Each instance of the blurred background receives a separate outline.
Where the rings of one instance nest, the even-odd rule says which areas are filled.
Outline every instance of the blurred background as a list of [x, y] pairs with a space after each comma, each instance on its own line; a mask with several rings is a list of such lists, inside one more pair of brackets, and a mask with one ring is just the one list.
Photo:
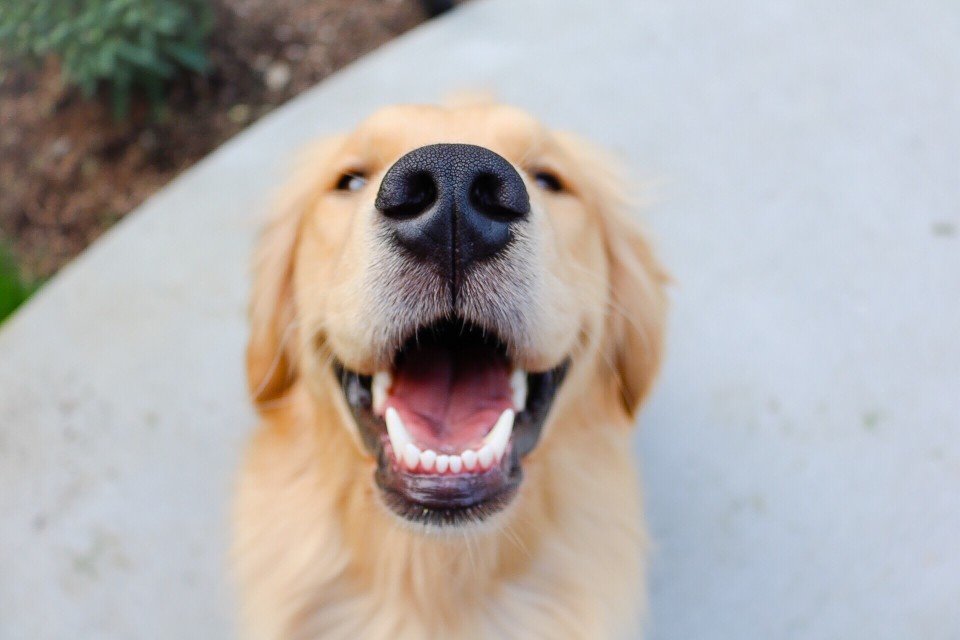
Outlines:
[[530, 111], [553, 128], [573, 130], [611, 150], [629, 168], [641, 218], [674, 278], [666, 364], [635, 435], [651, 538], [648, 639], [957, 640], [960, 636], [960, 91], [960, 4], [955, 0], [737, 0], [709, 3], [698, 0], [471, 0], [455, 5], [396, 0], [0, 0], [0, 314], [10, 314], [0, 327], [0, 638], [227, 638], [236, 635], [228, 556], [230, 498], [238, 460], [255, 422], [243, 380], [250, 251], [275, 189], [289, 174], [291, 157], [312, 138], [342, 131], [385, 103], [437, 101], [454, 90], [481, 88]]
[[44, 282], [103, 232], [166, 183], [236, 133], [353, 60], [455, 4], [434, 0], [8, 0], [0, 3], [0, 321]]

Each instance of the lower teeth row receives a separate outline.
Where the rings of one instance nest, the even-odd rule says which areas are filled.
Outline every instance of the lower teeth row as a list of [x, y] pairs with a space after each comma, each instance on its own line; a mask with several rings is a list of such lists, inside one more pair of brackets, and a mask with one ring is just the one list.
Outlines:
[[396, 460], [412, 471], [432, 472], [440, 474], [448, 472], [459, 473], [464, 470], [468, 471], [487, 470], [502, 459], [511, 435], [515, 416], [513, 409], [506, 409], [483, 440], [484, 444], [477, 450], [469, 449], [454, 455], [439, 454], [429, 449], [422, 451], [414, 444], [397, 411], [392, 407], [386, 407], [385, 412], [385, 419], [390, 440]]

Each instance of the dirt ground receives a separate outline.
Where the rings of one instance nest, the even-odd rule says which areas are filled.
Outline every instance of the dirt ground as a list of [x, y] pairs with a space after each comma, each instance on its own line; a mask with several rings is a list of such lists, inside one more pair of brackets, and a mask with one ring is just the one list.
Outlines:
[[422, 3], [416, 0], [214, 0], [217, 22], [209, 40], [210, 72], [204, 77], [183, 75], [171, 84], [163, 113], [157, 120], [143, 101], [135, 101], [129, 118], [120, 122], [113, 117], [108, 96], [85, 101], [77, 91], [61, 88], [56, 65], [52, 60], [40, 69], [10, 69], [0, 87], [0, 244], [6, 245], [28, 279], [46, 278], [147, 197], [240, 130], [351, 61], [428, 18]]

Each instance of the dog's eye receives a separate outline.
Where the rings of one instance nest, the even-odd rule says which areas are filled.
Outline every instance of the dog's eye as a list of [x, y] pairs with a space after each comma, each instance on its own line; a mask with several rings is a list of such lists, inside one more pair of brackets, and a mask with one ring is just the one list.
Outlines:
[[559, 178], [553, 173], [546, 171], [537, 171], [534, 175], [534, 179], [537, 185], [542, 189], [552, 192], [559, 192], [563, 191], [563, 186]]
[[361, 172], [353, 171], [355, 172], [348, 172], [341, 175], [336, 184], [336, 190], [353, 192], [358, 191], [366, 185], [367, 181], [366, 176]]

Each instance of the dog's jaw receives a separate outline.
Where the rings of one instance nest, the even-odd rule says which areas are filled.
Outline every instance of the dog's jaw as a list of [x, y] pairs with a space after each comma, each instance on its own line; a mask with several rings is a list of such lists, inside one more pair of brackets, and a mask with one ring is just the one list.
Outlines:
[[361, 376], [336, 361], [334, 370], [353, 421], [368, 454], [377, 461], [375, 476], [383, 501], [393, 513], [410, 522], [437, 527], [472, 526], [501, 511], [512, 501], [523, 479], [522, 460], [536, 446], [553, 401], [568, 368], [568, 360], [545, 372], [529, 373], [510, 366], [505, 344], [492, 344], [489, 334], [481, 334], [461, 324], [448, 322], [440, 328], [434, 326], [416, 335], [399, 351], [392, 369]]

